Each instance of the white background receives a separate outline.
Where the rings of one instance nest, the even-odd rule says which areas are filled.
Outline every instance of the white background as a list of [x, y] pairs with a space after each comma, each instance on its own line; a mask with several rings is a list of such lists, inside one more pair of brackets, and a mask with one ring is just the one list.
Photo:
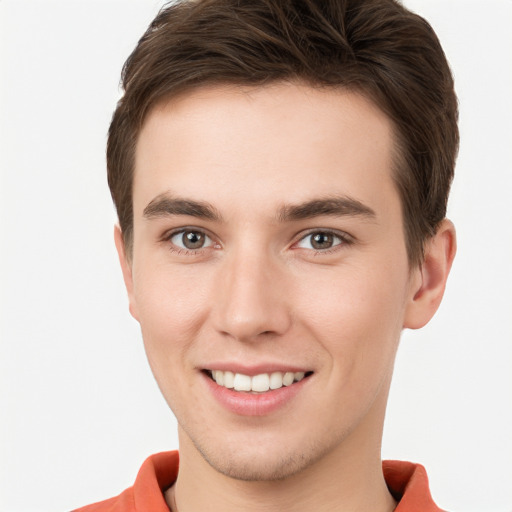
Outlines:
[[[151, 376], [142, 347], [138, 326], [130, 317], [112, 240], [112, 228], [115, 218], [105, 178], [104, 150], [109, 120], [119, 94], [118, 83], [121, 66], [159, 7], [160, 1], [0, 0], [0, 337], [0, 511], [16, 512], [66, 510], [117, 494], [132, 483], [144, 458], [152, 453], [177, 447], [175, 424]], [[460, 101], [462, 142], [449, 213], [458, 228], [459, 250], [443, 305], [431, 324], [421, 331], [404, 333], [391, 395], [383, 448], [384, 457], [420, 461], [427, 467], [435, 501], [453, 512], [512, 512], [512, 0], [408, 0], [404, 3], [426, 17], [437, 31], [453, 67]]]

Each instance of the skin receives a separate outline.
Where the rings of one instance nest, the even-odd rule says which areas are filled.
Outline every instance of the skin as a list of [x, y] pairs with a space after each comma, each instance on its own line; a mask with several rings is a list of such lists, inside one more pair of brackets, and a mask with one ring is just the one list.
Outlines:
[[[125, 255], [121, 232], [116, 227], [116, 241], [133, 316], [140, 322], [147, 356], [156, 379], [179, 424], [180, 470], [177, 482], [165, 495], [173, 510], [244, 510], [389, 511], [396, 507], [382, 477], [380, 451], [383, 421], [395, 356], [402, 329], [422, 327], [431, 318], [440, 303], [455, 250], [455, 233], [451, 222], [443, 221], [435, 237], [427, 243], [424, 265], [411, 269], [407, 258], [400, 201], [391, 177], [393, 162], [393, 131], [390, 121], [371, 101], [351, 91], [315, 89], [299, 84], [278, 84], [256, 88], [217, 86], [198, 90], [154, 107], [145, 122], [137, 144], [134, 186], [134, 253]], [[206, 388], [204, 370], [219, 361], [242, 365], [291, 364], [312, 372], [296, 396], [274, 412], [261, 416], [243, 416], [224, 409]], [[365, 213], [351, 211], [308, 214], [303, 218], [285, 216], [294, 206], [328, 198], [340, 198], [365, 207]], [[165, 200], [180, 198], [209, 205], [216, 218], [172, 212]], [[185, 229], [206, 237], [204, 246], [191, 250], [179, 246]], [[319, 249], [311, 235], [332, 234]], [[149, 207], [164, 204], [155, 214]]]

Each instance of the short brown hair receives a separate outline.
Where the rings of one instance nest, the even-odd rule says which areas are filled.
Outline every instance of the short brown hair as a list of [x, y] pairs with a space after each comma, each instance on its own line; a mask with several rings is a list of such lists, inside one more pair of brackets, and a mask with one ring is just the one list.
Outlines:
[[315, 87], [343, 87], [362, 92], [378, 106], [393, 121], [398, 152], [393, 176], [401, 199], [408, 256], [412, 265], [422, 264], [424, 242], [435, 233], [438, 225], [445, 216], [448, 195], [453, 175], [459, 139], [457, 123], [458, 111], [451, 72], [438, 39], [429, 23], [394, 0], [182, 0], [164, 7], [153, 21], [124, 65], [122, 76], [124, 95], [118, 103], [110, 126], [107, 149], [108, 181], [129, 255], [133, 241], [133, 216], [132, 193], [136, 142], [147, 113], [157, 102], [201, 86], [220, 84], [263, 85], [278, 81], [299, 81]]

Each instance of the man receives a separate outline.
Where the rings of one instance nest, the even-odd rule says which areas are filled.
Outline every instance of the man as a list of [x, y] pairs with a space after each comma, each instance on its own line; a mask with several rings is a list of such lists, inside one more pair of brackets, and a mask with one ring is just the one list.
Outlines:
[[228, 511], [232, 510], [414, 512], [439, 511], [430, 496], [424, 468], [406, 462], [381, 462], [380, 447], [386, 404], [401, 330], [425, 326], [439, 306], [455, 251], [455, 231], [444, 215], [458, 146], [457, 107], [450, 70], [436, 36], [428, 24], [393, 0], [285, 0], [203, 0], [178, 2], [161, 11], [128, 59], [123, 72], [124, 97], [119, 102], [110, 127], [107, 155], [109, 183], [120, 221], [114, 233], [133, 317], [139, 321], [148, 358], [158, 384], [179, 424], [180, 455], [163, 453], [146, 460], [133, 487], [116, 498], [80, 509], [84, 511]]

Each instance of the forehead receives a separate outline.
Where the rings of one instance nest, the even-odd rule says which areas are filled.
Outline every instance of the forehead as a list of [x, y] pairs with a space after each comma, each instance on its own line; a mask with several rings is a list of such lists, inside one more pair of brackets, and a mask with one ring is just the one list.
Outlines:
[[[235, 204], [237, 198], [244, 197], [245, 206], [254, 206], [266, 204], [285, 201], [296, 202], [307, 200], [311, 195], [327, 195], [333, 192], [363, 196], [366, 200], [382, 202], [385, 189], [393, 193], [391, 175], [393, 148], [393, 134], [391, 122], [383, 112], [361, 94], [343, 89], [320, 89], [298, 84], [280, 83], [262, 87], [220, 86], [200, 89], [159, 104], [149, 113], [139, 136], [136, 152], [134, 184], [134, 212], [136, 216], [157, 195], [168, 192], [195, 197], [228, 207]], [[250, 205], [252, 197], [256, 204]]]

